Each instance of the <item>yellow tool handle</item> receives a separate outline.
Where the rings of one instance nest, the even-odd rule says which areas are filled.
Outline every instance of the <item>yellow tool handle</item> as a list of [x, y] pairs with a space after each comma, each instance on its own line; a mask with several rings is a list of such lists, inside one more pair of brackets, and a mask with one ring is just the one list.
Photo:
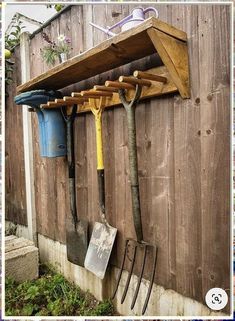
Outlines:
[[100, 112], [95, 115], [96, 137], [96, 141], [97, 157], [97, 170], [101, 170], [104, 169], [103, 156], [103, 152], [102, 135], [102, 121], [101, 116], [102, 118], [102, 112]]

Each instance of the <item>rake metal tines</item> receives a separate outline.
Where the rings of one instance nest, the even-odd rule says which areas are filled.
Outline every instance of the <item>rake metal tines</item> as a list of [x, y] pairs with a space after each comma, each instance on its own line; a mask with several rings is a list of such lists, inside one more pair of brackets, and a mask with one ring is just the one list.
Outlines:
[[153, 251], [153, 262], [151, 275], [150, 282], [145, 300], [142, 310], [142, 314], [143, 316], [147, 308], [151, 293], [153, 285], [156, 270], [157, 256], [158, 251], [157, 246], [144, 242], [139, 242], [135, 240], [131, 239], [126, 239], [124, 253], [121, 265], [121, 268], [119, 272], [115, 289], [111, 298], [112, 300], [115, 297], [120, 283], [126, 259], [128, 256], [128, 246], [132, 243], [134, 244], [134, 248], [132, 258], [130, 258], [131, 264], [127, 279], [121, 300], [121, 304], [123, 304], [125, 300], [129, 287], [131, 278], [133, 271], [136, 259], [137, 248], [143, 248], [144, 250], [143, 260], [142, 261], [140, 275], [138, 276], [138, 280], [134, 295], [132, 300], [131, 307], [131, 311], [134, 307], [136, 302], [140, 287], [146, 263], [146, 259], [148, 250], [150, 247]]

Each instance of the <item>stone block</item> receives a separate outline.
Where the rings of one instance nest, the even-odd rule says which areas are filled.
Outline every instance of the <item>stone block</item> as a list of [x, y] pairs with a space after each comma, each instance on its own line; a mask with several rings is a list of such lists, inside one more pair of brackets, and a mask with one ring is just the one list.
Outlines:
[[7, 237], [5, 240], [5, 273], [6, 277], [11, 277], [18, 282], [23, 282], [27, 280], [32, 280], [38, 278], [38, 265], [39, 261], [38, 248], [34, 246], [33, 242], [23, 238], [11, 237]]

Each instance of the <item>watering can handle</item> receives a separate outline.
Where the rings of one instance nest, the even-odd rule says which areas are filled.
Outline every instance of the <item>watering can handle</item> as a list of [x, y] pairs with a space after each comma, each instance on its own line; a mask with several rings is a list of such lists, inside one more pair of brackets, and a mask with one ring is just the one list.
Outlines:
[[146, 14], [148, 12], [153, 11], [155, 14], [157, 19], [159, 15], [157, 9], [156, 9], [153, 7], [149, 7], [145, 9], [144, 8], [143, 13]]

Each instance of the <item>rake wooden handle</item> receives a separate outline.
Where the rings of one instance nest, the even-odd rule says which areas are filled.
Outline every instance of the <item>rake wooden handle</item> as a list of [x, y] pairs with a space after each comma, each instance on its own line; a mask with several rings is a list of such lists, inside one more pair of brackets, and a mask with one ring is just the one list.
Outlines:
[[96, 85], [93, 87], [95, 91], [101, 91], [114, 92], [118, 92], [118, 89], [117, 88], [102, 86]]
[[66, 105], [64, 104], [66, 103], [61, 103], [51, 102], [47, 102], [47, 106], [50, 107], [58, 107]]
[[49, 101], [49, 102], [46, 103], [48, 104], [41, 104], [40, 107], [42, 108], [55, 107], [59, 107], [66, 106], [66, 103], [65, 102], [61, 103], [57, 103], [53, 101]]
[[152, 74], [140, 71], [134, 71], [133, 75], [137, 78], [151, 80], [160, 82], [165, 83], [167, 82], [167, 78], [162, 76]]
[[123, 81], [123, 83], [116, 81], [106, 81], [105, 84], [106, 87], [111, 87], [121, 89], [133, 89], [136, 87], [132, 85], [133, 84], [125, 83]]
[[73, 97], [81, 97], [81, 93], [79, 92], [72, 92], [71, 95]]
[[66, 101], [68, 100], [64, 101], [63, 99], [55, 99], [55, 103], [57, 104], [61, 104], [61, 106], [71, 106], [75, 103], [72, 101]]
[[133, 77], [121, 76], [119, 78], [119, 82], [123, 82], [135, 85], [137, 84], [141, 86], [145, 86], [150, 87], [152, 85], [151, 81], [147, 80], [138, 79]]
[[89, 101], [90, 98], [95, 99], [99, 99], [102, 97], [100, 95], [96, 95], [92, 93], [88, 94], [90, 95], [87, 94], [85, 98]]
[[82, 103], [86, 101], [88, 101], [88, 99], [82, 97], [78, 98], [74, 98], [69, 96], [64, 96], [63, 99], [65, 102], [69, 102], [71, 103], [78, 104]]
[[112, 93], [103, 91], [96, 91], [92, 90], [94, 91], [81, 91], [82, 98], [83, 97], [88, 97], [92, 96], [101, 97], [101, 96], [106, 97], [112, 97], [113, 95]]
[[55, 99], [55, 101], [54, 102], [58, 104], [61, 103], [65, 104], [64, 103], [64, 100], [62, 99]]

